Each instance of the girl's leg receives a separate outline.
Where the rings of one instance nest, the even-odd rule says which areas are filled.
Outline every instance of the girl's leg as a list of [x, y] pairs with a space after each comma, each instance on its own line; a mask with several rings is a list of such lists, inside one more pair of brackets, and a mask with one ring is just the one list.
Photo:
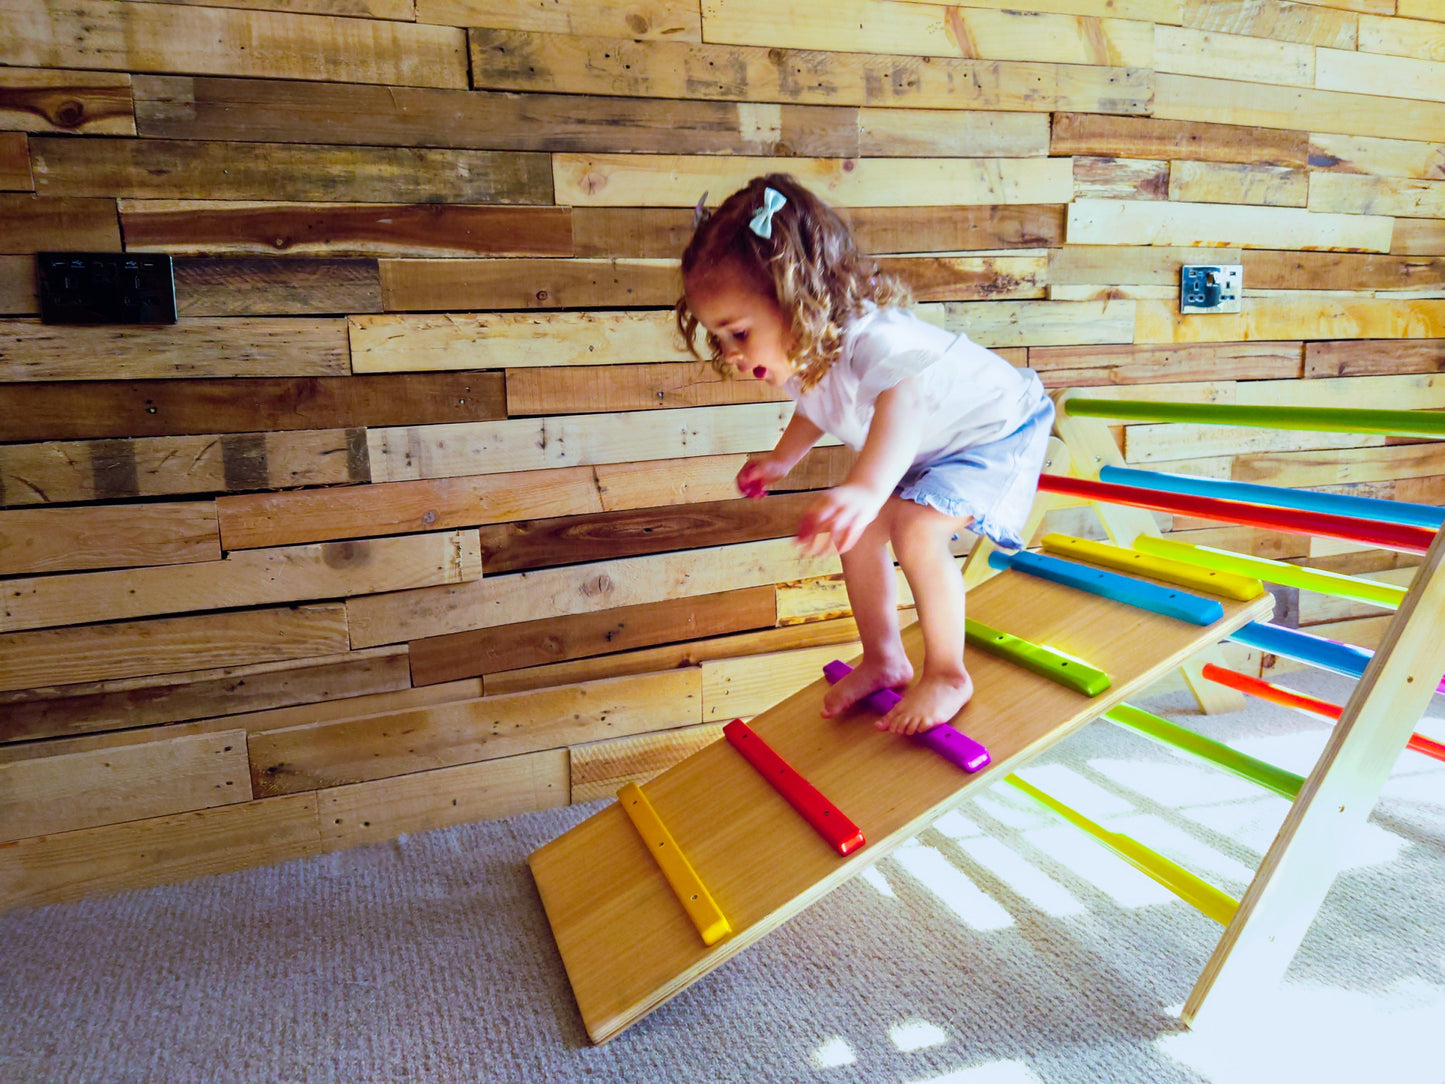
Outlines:
[[950, 720], [971, 698], [974, 686], [963, 661], [965, 638], [965, 592], [962, 576], [948, 547], [952, 536], [973, 522], [968, 518], [954, 518], [926, 506], [895, 498], [899, 506], [890, 517], [893, 548], [913, 592], [924, 641], [925, 658], [922, 676], [878, 725], [908, 735]]
[[893, 563], [887, 546], [891, 531], [888, 506], [898, 501], [890, 497], [888, 504], [851, 549], [841, 556], [849, 600], [862, 642], [863, 658], [855, 669], [827, 691], [823, 703], [822, 714], [827, 717], [836, 716], [861, 699], [880, 689], [902, 687], [913, 677], [913, 670], [900, 639], [897, 609], [897, 588]]

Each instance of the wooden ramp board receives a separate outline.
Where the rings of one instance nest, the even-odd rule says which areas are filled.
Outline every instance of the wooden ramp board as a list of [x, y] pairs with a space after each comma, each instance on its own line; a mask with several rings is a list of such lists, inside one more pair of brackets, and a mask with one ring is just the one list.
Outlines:
[[[994, 760], [984, 771], [968, 775], [927, 750], [872, 726], [874, 715], [858, 709], [832, 721], [819, 716], [824, 678], [750, 721], [754, 730], [859, 825], [869, 843], [841, 859], [726, 742], [715, 742], [651, 781], [643, 790], [733, 927], [734, 935], [707, 947], [619, 805], [614, 803], [533, 853], [528, 859], [588, 1033], [594, 1043], [607, 1040], [924, 828], [976, 788], [982, 788], [1240, 626], [1271, 613], [1272, 597], [1224, 602], [1224, 618], [1205, 629], [1009, 571], [969, 591], [969, 614], [980, 621], [1079, 657], [1111, 674], [1113, 685], [1102, 695], [1088, 698], [976, 649], [967, 655], [977, 691], [954, 724], [988, 747]], [[921, 665], [921, 634], [915, 625], [904, 633], [915, 668]]]

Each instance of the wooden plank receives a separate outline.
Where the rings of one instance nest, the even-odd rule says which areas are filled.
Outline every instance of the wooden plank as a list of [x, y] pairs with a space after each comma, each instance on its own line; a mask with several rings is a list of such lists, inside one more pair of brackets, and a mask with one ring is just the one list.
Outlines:
[[[137, 76], [137, 125], [142, 135], [165, 138], [468, 148], [520, 151], [579, 150], [716, 154], [721, 153], [766, 154], [792, 152], [807, 155], [856, 156], [863, 134], [855, 105], [753, 104], [677, 99], [433, 89], [257, 80]], [[918, 147], [939, 146], [981, 126], [964, 120], [941, 123]]]
[[805, 2], [767, 2], [763, 0], [703, 0], [703, 23], [708, 41], [795, 49], [846, 50], [877, 53], [1003, 60], [1029, 60], [1122, 67], [1153, 67], [1153, 28], [1141, 21], [916, 4], [885, 3], [872, 0], [842, 0], [823, 9]]
[[1291, 487], [1302, 487], [1431, 476], [1439, 474], [1440, 450], [1437, 444], [1408, 445], [1304, 452], [1300, 453], [1272, 452], [1237, 456], [1233, 459], [1230, 476], [1233, 480]]
[[34, 257], [0, 255], [0, 315], [34, 315], [38, 313], [39, 306]]
[[59, 327], [22, 319], [0, 321], [0, 382], [281, 376], [290, 377], [349, 375], [345, 321], [319, 318], [225, 319], [194, 318], [166, 327], [133, 326]]
[[1382, 139], [1365, 136], [1350, 136], [1325, 133], [1312, 133], [1309, 140], [1311, 168], [1315, 170], [1384, 176], [1428, 178], [1439, 175], [1440, 144], [1402, 139]]
[[838, 572], [837, 558], [804, 558], [790, 538], [612, 560], [562, 568], [487, 577], [467, 584], [356, 598], [347, 603], [353, 647], [363, 647], [541, 619], [601, 611], [677, 598], [712, 594]]
[[255, 712], [284, 705], [304, 704], [314, 716], [320, 704], [410, 687], [406, 648], [388, 647], [293, 662], [250, 665], [0, 693], [0, 741], [10, 742], [112, 731], [182, 722], [226, 712]]
[[694, 206], [702, 192], [731, 192], [759, 174], [775, 170], [789, 172], [828, 202], [854, 206], [1066, 203], [1072, 195], [1072, 171], [1069, 159], [817, 159], [742, 157], [705, 158], [662, 155], [586, 155], [558, 154], [553, 156], [555, 197], [559, 203], [589, 206]]
[[1206, 122], [1189, 122], [1146, 117], [1112, 116], [1089, 113], [1061, 113], [1054, 117], [1049, 153], [1058, 156], [1085, 155], [1143, 159], [1185, 159], [1201, 162], [1228, 162], [1301, 168], [1309, 164], [1308, 137], [1305, 132]]
[[674, 599], [599, 612], [531, 621], [410, 641], [409, 652], [413, 684], [422, 686], [474, 676], [608, 654], [773, 626], [777, 615], [773, 588], [763, 586], [702, 597]]
[[366, 845], [410, 833], [562, 806], [568, 803], [567, 751], [561, 749], [328, 789], [317, 797], [320, 829], [324, 845], [330, 849]]
[[643, 783], [723, 736], [719, 724], [701, 724], [696, 726], [570, 746], [571, 804], [580, 804], [614, 796], [621, 785], [626, 782]]
[[434, 27], [387, 20], [103, 0], [81, 0], [59, 7], [40, 0], [5, 0], [1, 7], [10, 31], [0, 46], [0, 63], [30, 67], [100, 69], [139, 72], [171, 72], [422, 86], [466, 87], [467, 69], [464, 32], [452, 27]]
[[1036, 62], [959, 59], [953, 49], [943, 56], [880, 56], [870, 47], [856, 53], [789, 49], [772, 46], [743, 46], [607, 37], [476, 28], [469, 31], [474, 85], [504, 90], [708, 100], [732, 100], [959, 110], [1068, 111], [1131, 114], [1149, 113], [1152, 91], [1152, 72], [1141, 69]]
[[771, 538], [793, 537], [802, 514], [817, 495], [812, 492], [774, 494], [764, 501], [739, 499], [612, 511], [599, 514], [573, 515], [550, 519], [514, 521], [482, 528], [482, 558], [487, 575], [706, 546], [720, 546]]
[[879, 258], [879, 264], [884, 270], [898, 275], [909, 288], [916, 302], [1042, 298], [1046, 291], [1048, 257], [1042, 253], [1028, 256], [940, 257], [900, 256]]
[[1445, 275], [1445, 259], [1338, 253], [1288, 252], [1250, 250], [1242, 253], [1238, 261], [1243, 265], [1245, 278], [1252, 288], [1280, 290], [1406, 290], [1438, 284]]
[[1160, 72], [1306, 87], [1315, 86], [1316, 49], [1313, 45], [1244, 34], [1221, 33], [1216, 30], [1205, 31], [1188, 27], [1156, 26], [1155, 31], [1155, 55], [1152, 67]]
[[414, 14], [413, 5], [407, 0], [190, 0], [202, 6], [223, 7], [249, 9], [305, 12], [314, 14], [333, 15], [340, 14], [382, 19], [411, 20]]
[[1328, 10], [1322, 6], [1284, 0], [1186, 0], [1183, 16], [1184, 26], [1200, 30], [1217, 31], [1338, 48], [1354, 48], [1357, 40], [1358, 17], [1353, 13]]
[[1402, 217], [1445, 218], [1445, 181], [1408, 178], [1365, 177], [1333, 173], [1325, 173], [1314, 177], [1310, 184], [1309, 203], [1312, 210], [1350, 214], [1387, 214]]
[[354, 316], [348, 322], [353, 372], [360, 373], [454, 369], [506, 368], [528, 366], [595, 365], [616, 357], [617, 362], [676, 361], [681, 354], [672, 313], [639, 311], [578, 313], [467, 313]]
[[[1020, 589], [1013, 574], [1004, 573], [970, 592], [970, 605], [977, 618], [1087, 658], [1114, 676], [1114, 687], [1091, 701], [980, 653], [971, 665], [978, 690], [960, 724], [993, 752], [994, 765], [972, 777], [868, 724], [862, 711], [837, 721], [818, 718], [822, 679], [752, 722], [762, 737], [861, 826], [870, 843], [853, 858], [841, 861], [801, 820], [783, 811], [765, 783], [723, 743], [710, 746], [649, 784], [649, 798], [695, 865], [738, 933], [707, 950], [692, 931], [674, 926], [677, 903], [644, 864], [650, 861], [633, 836], [623, 836], [613, 807], [540, 849], [529, 860], [589, 1033], [595, 1041], [605, 1039], [680, 989], [683, 984], [743, 948], [919, 830], [967, 794], [963, 780], [982, 781], [1010, 769], [1219, 637], [1214, 630], [1187, 629], [1049, 584]], [[1262, 611], [1267, 601], [1250, 610], [1230, 609], [1224, 625], [1232, 627]], [[904, 634], [910, 653], [921, 650], [917, 631]], [[584, 882], [591, 905], [576, 906]]]
[[324, 540], [475, 526], [480, 524], [603, 510], [597, 478], [591, 469], [579, 467], [542, 471], [356, 486], [340, 490], [311, 490], [224, 496], [218, 499], [217, 510], [222, 542], [226, 551]]
[[705, 722], [718, 722], [760, 714], [815, 682], [824, 664], [843, 655], [854, 657], [859, 647], [851, 645], [823, 645], [763, 655], [710, 661], [702, 663], [702, 717]]
[[1417, 219], [1396, 219], [1390, 253], [1406, 255], [1432, 255], [1445, 254], [1445, 220]]
[[1445, 339], [1404, 341], [1400, 340], [1366, 340], [1305, 343], [1303, 377], [1310, 378], [1417, 372], [1445, 372]]
[[0, 576], [215, 561], [221, 558], [216, 507], [212, 500], [73, 508], [49, 508], [0, 511]]
[[392, 312], [416, 309], [470, 310], [495, 308], [550, 309], [569, 307], [616, 308], [633, 305], [658, 306], [674, 304], [679, 293], [679, 274], [676, 260], [530, 259], [406, 260], [382, 259], [380, 263], [384, 307]]
[[291, 202], [476, 203], [546, 204], [552, 202], [550, 164], [545, 154], [422, 148], [304, 146], [280, 143], [232, 143], [142, 139], [118, 139], [83, 143], [63, 137], [35, 136], [30, 144], [37, 194], [70, 197], [107, 195], [133, 198], [275, 200]]
[[[860, 156], [983, 157], [1028, 157], [1049, 155], [1049, 123], [1043, 114], [906, 109], [862, 108], [857, 117], [858, 140], [854, 154]], [[829, 152], [805, 149], [794, 140], [784, 140], [796, 153], [806, 156], [823, 156]], [[765, 150], [760, 153], [776, 153], [776, 149]]]
[[0, 850], [0, 908], [33, 907], [69, 901], [98, 894], [150, 887], [318, 854], [317, 801], [314, 795], [299, 795], [197, 811], [19, 841]]
[[539, 32], [690, 41], [700, 41], [701, 28], [696, 5], [688, 0], [633, 0], [625, 5], [597, 5], [584, 0], [560, 0], [544, 5], [518, 5], [507, 0], [417, 0], [416, 17], [419, 22], [463, 26], [479, 26]]
[[1030, 347], [1027, 366], [1037, 371], [1047, 387], [1107, 385], [1130, 386], [1153, 383], [1209, 379], [1236, 380], [1298, 377], [1301, 371], [1301, 344], [1297, 342], [1252, 342], [1209, 344], [1149, 344], [1100, 347]]
[[262, 796], [300, 792], [543, 751], [609, 736], [626, 735], [700, 722], [701, 697], [699, 671], [679, 671], [617, 678], [575, 686], [482, 698], [412, 710], [252, 734], [249, 741], [253, 787]]
[[1351, 91], [1412, 100], [1445, 101], [1445, 64], [1436, 59], [1321, 48], [1317, 52], [1315, 85], [1324, 90]]
[[1185, 1006], [1184, 1018], [1192, 1022], [1204, 1010], [1222, 1016], [1227, 1002], [1236, 1013], [1260, 1004], [1282, 977], [1344, 861], [1342, 844], [1362, 827], [1415, 724], [1428, 706], [1445, 663], [1445, 645], [1434, 626], [1445, 600], [1445, 577], [1439, 574], [1445, 556], [1445, 535], [1437, 535], [1416, 579], [1327, 740], [1325, 749], [1306, 781]]
[[206, 610], [336, 598], [464, 582], [482, 576], [479, 539], [475, 531], [454, 531], [394, 538], [325, 543], [231, 553], [219, 561], [154, 568], [61, 574], [7, 580], [0, 612], [0, 632], [6, 632]]
[[128, 250], [167, 252], [180, 255], [229, 253], [262, 255], [387, 256], [571, 256], [572, 248], [568, 208], [379, 203], [283, 203], [199, 199], [191, 200], [123, 199], [118, 203]]
[[27, 137], [25, 133], [0, 131], [0, 191], [33, 191], [34, 185], [31, 173]]
[[136, 135], [130, 75], [118, 72], [61, 71], [45, 69], [0, 68], [0, 129], [33, 132], [61, 132], [90, 135]]
[[1388, 252], [1393, 223], [1390, 217], [1318, 213], [1296, 208], [1225, 206], [1203, 203], [1143, 202], [1080, 199], [1069, 205], [1068, 234], [1071, 243], [1098, 245], [1168, 245], [1287, 249], [1338, 249]]
[[1252, 83], [1161, 73], [1156, 76], [1155, 115], [1168, 120], [1217, 121], [1270, 128], [1399, 139], [1440, 141], [1445, 138], [1445, 103], [1417, 102], [1401, 110], [1395, 100], [1373, 95]]
[[1169, 182], [1169, 164], [1161, 161], [1089, 157], [1074, 157], [1074, 185], [1077, 198], [1102, 199], [1163, 199], [1167, 197]]
[[1089, 343], [1094, 344], [1128, 343], [1134, 340], [1134, 300], [1097, 302], [1018, 301], [1014, 302], [950, 302], [945, 305], [947, 317], [945, 326], [950, 330], [965, 333], [974, 341], [991, 348]]
[[1159, 464], [1158, 469], [1168, 470], [1167, 462], [1189, 461], [1199, 457], [1247, 455], [1270, 451], [1310, 451], [1320, 449], [1382, 447], [1386, 441], [1383, 436], [1362, 436], [1351, 434], [1314, 433], [1229, 426], [1197, 425], [1131, 425], [1126, 428], [1124, 447], [1126, 460], [1132, 465]]
[[374, 428], [367, 435], [372, 480], [377, 482], [533, 470], [546, 468], [760, 451], [772, 448], [792, 412], [790, 404], [761, 403], [670, 410], [554, 417], [413, 427]]
[[785, 393], [760, 381], [735, 379], [717, 372], [712, 366], [692, 360], [677, 363], [619, 364], [554, 368], [511, 368], [506, 375], [506, 415], [512, 417], [545, 414], [575, 414], [719, 405], [746, 402], [784, 401]]
[[[1182, 264], [1199, 262], [1202, 256], [1196, 249], [1188, 247], [1100, 245], [1070, 244], [1050, 251], [1049, 281], [1051, 285], [1108, 283], [1118, 285], [1137, 284], [1178, 288]], [[1217, 249], [1208, 253], [1208, 258], [1223, 263], [1240, 263], [1242, 249]]]
[[1309, 381], [1259, 381], [1239, 385], [1234, 401], [1242, 405], [1278, 405], [1284, 403], [1309, 407], [1405, 410], [1445, 409], [1445, 377], [1435, 373], [1409, 374], [1392, 369], [1388, 374], [1362, 375], [1332, 379], [1321, 374]]
[[110, 749], [62, 754], [0, 764], [0, 841], [8, 841], [243, 802], [251, 800], [245, 731], [233, 730], [209, 735], [155, 739]]
[[380, 278], [376, 262], [368, 259], [248, 258], [211, 259], [179, 257], [172, 260], [178, 312], [181, 317], [256, 316], [378, 312], [382, 307]]
[[1179, 316], [1177, 302], [1138, 301], [1136, 338], [1140, 342], [1212, 342], [1254, 339], [1281, 339], [1307, 332], [1307, 337], [1323, 339], [1358, 338], [1428, 338], [1445, 336], [1445, 301], [1432, 299], [1418, 300], [1362, 299], [1354, 302], [1336, 297], [1314, 298], [1307, 295], [1297, 300], [1280, 297], [1242, 299], [1239, 314], [1210, 314], [1206, 316]]
[[1310, 197], [1309, 174], [1304, 170], [1273, 166], [1177, 161], [1170, 164], [1168, 198], [1179, 202], [1244, 204], [1291, 207], [1305, 207]]
[[314, 431], [213, 435], [0, 445], [0, 507], [219, 492], [230, 492], [369, 481], [363, 430], [322, 430]]
[[1391, 10], [1378, 15], [1370, 14], [1362, 15], [1359, 24], [1357, 48], [1362, 52], [1379, 53], [1428, 59], [1437, 58], [1441, 55], [1441, 46], [1445, 44], [1445, 29], [1439, 8], [1427, 0], [1417, 3], [1407, 0], [1396, 10]]
[[348, 649], [345, 607], [339, 603], [170, 618], [84, 627], [0, 634], [0, 691], [127, 678], [155, 674], [331, 655]]
[[122, 246], [114, 199], [96, 198], [40, 197], [26, 194], [0, 193], [0, 252], [29, 254], [49, 250], [120, 251]]
[[497, 419], [506, 416], [502, 375], [475, 372], [370, 376], [193, 380], [99, 381], [75, 383], [0, 384], [0, 441], [69, 440], [109, 437], [286, 431], [401, 424], [422, 424]]
[[[1181, 21], [1183, 0], [1041, 0], [1030, 5], [1029, 10], [1059, 14], [1091, 16], [1107, 16], [1177, 24]], [[1018, 11], [1016, 0], [970, 0], [969, 8]], [[899, 0], [899, 2], [936, 3], [936, 0]]]
[[[1064, 243], [1064, 207], [1060, 205], [1023, 205], [915, 207], [880, 207], [836, 208], [852, 229], [859, 246], [870, 253], [947, 251], [1058, 247]], [[585, 213], [598, 213], [589, 209]]]
[[213, 728], [241, 727], [251, 734], [334, 721], [349, 720], [378, 714], [412, 710], [430, 706], [477, 699], [484, 694], [480, 679], [469, 679], [421, 688], [404, 687], [394, 690], [360, 695], [343, 699], [333, 699], [311, 704], [288, 706], [250, 712], [240, 715], [224, 715], [201, 720], [194, 725]]

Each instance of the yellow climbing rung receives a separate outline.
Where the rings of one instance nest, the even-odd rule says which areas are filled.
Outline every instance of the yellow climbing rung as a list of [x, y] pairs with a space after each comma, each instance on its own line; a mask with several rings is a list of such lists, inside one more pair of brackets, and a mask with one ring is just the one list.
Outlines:
[[629, 782], [618, 790], [618, 799], [666, 879], [698, 931], [705, 945], [712, 945], [732, 933], [732, 928], [699, 876], [637, 784]]
[[1049, 553], [1075, 557], [1094, 564], [1140, 574], [1170, 583], [1195, 588], [1214, 595], [1245, 601], [1256, 599], [1266, 592], [1259, 579], [1231, 572], [1203, 568], [1198, 565], [1139, 551], [1134, 549], [1058, 534], [1047, 534], [1041, 540], [1042, 548]]

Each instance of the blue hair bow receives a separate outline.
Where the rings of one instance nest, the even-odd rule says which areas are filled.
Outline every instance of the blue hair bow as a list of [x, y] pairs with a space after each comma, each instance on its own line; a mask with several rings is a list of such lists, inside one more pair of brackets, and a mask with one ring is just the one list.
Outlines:
[[772, 235], [772, 220], [775, 213], [787, 204], [787, 199], [779, 192], [771, 187], [765, 187], [763, 197], [763, 204], [749, 222], [749, 228], [756, 235], [762, 238], [770, 239]]

